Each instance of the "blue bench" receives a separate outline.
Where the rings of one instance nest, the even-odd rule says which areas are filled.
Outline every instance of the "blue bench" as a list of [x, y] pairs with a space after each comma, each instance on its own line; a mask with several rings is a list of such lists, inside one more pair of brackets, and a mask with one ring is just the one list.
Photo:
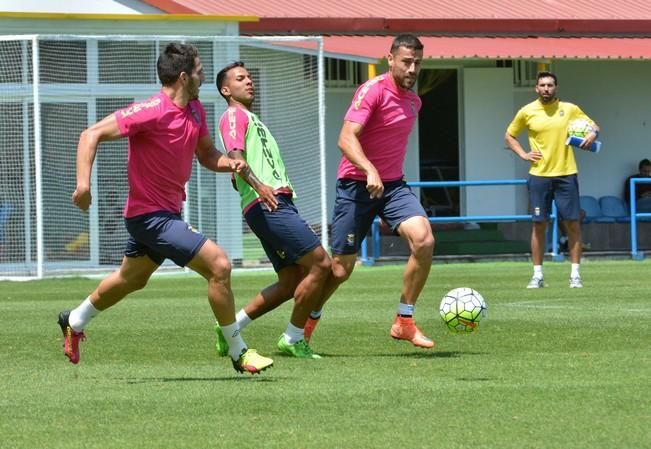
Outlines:
[[616, 221], [615, 217], [606, 216], [603, 212], [599, 202], [595, 197], [588, 195], [581, 195], [580, 198], [580, 207], [584, 210], [585, 214], [584, 223], [615, 223]]
[[630, 223], [630, 214], [624, 201], [618, 197], [614, 196], [603, 196], [599, 199], [599, 203], [603, 216], [612, 218], [619, 223]]

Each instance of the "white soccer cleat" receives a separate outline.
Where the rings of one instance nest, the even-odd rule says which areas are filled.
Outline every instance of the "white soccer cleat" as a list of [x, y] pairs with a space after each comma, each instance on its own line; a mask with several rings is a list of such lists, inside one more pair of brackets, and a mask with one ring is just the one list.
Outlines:
[[583, 285], [582, 278], [579, 276], [575, 277], [571, 277], [569, 283], [569, 287], [572, 288], [583, 288]]
[[527, 286], [527, 289], [532, 289], [543, 288], [544, 286], [544, 282], [543, 278], [538, 278], [534, 276], [535, 277], [532, 277]]

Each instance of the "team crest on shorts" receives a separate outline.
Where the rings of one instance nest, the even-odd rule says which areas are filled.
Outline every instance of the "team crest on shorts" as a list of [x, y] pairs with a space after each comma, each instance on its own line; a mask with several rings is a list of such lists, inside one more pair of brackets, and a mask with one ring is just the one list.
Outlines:
[[277, 255], [282, 259], [285, 259], [286, 257], [286, 252], [280, 249], [278, 250], [276, 250]]
[[354, 244], [355, 240], [355, 235], [353, 233], [349, 233], [347, 236], [347, 244], [352, 245]]
[[536, 216], [540, 216], [541, 214], [541, 212], [540, 207], [535, 207], [534, 210], [534, 215]]

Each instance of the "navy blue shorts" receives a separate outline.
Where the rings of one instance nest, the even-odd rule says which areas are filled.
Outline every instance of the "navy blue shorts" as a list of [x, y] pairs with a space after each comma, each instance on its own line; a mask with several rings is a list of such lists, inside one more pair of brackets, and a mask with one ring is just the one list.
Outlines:
[[125, 219], [125, 224], [130, 236], [125, 251], [125, 257], [138, 257], [146, 255], [152, 259], [156, 264], [161, 265], [167, 257], [178, 265], [183, 267], [192, 260], [207, 239], [204, 235], [183, 221], [179, 215], [163, 211], [159, 211]]
[[428, 217], [420, 202], [405, 181], [401, 180], [384, 183], [385, 188], [383, 197], [371, 199], [366, 187], [366, 181], [359, 181], [347, 179], [338, 179], [337, 184], [335, 205], [331, 231], [332, 243], [331, 248], [333, 253], [343, 255], [359, 253], [362, 242], [369, 230], [375, 217], [379, 215], [396, 235], [399, 224], [410, 218], [416, 216]]
[[266, 254], [271, 262], [276, 272], [288, 266], [294, 265], [298, 259], [309, 253], [321, 244], [317, 235], [300, 216], [291, 198], [286, 195], [277, 195], [278, 207], [274, 212], [270, 211], [261, 203], [257, 203], [248, 210], [245, 215], [245, 220], [260, 241]]
[[576, 174], [571, 175], [554, 177], [545, 177], [529, 175], [528, 182], [530, 209], [534, 222], [541, 222], [547, 220], [551, 211], [552, 200], [555, 200], [558, 211], [559, 219], [573, 221], [580, 219], [580, 208], [578, 179]]

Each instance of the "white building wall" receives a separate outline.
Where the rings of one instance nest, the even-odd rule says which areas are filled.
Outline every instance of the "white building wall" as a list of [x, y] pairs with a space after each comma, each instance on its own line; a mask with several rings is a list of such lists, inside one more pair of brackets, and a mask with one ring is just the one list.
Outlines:
[[[462, 147], [460, 161], [461, 179], [468, 181], [485, 180], [509, 180], [514, 178], [515, 163], [510, 150], [505, 149], [502, 126], [510, 120], [511, 105], [503, 99], [510, 97], [512, 89], [511, 72], [508, 68], [466, 68], [463, 72], [463, 106], [462, 110], [464, 121]], [[501, 185], [497, 186], [469, 186], [461, 190], [461, 210], [464, 215], [509, 215], [518, 213], [516, 206], [516, 193], [522, 186]], [[483, 99], [478, 103], [477, 98]]]
[[554, 61], [553, 68], [559, 78], [559, 98], [576, 103], [603, 129], [600, 138], [603, 144], [600, 154], [576, 151], [581, 193], [598, 197], [605, 195], [622, 195], [624, 182], [627, 177], [637, 172], [637, 165], [642, 158], [651, 158], [651, 91], [648, 86], [651, 75], [651, 61], [588, 61], [584, 62], [562, 61]]
[[159, 14], [164, 12], [141, 1], [135, 0], [24, 0], [20, 1], [12, 0], [0, 0], [0, 11], [9, 12], [52, 13], [65, 13], [72, 14], [76, 13], [109, 14]]
[[[139, 16], [144, 14], [151, 15], [167, 15], [166, 13], [141, 1], [135, 0], [48, 0], [0, 0], [0, 34], [83, 34], [96, 35], [100, 34], [155, 35], [163, 34], [168, 35], [239, 35], [239, 25], [238, 21], [214, 20], [121, 20], [114, 17], [99, 20], [96, 16], [83, 19], [84, 15], [114, 14]], [[11, 17], [11, 13], [48, 14], [68, 14], [83, 16], [73, 18], [31, 17]]]
[[[404, 169], [405, 179], [408, 181], [420, 181], [420, 163], [419, 150], [418, 127], [417, 121], [409, 138], [406, 155], [404, 163]], [[413, 189], [417, 196], [420, 196], [419, 189]]]
[[328, 221], [331, 222], [335, 196], [335, 187], [339, 163], [341, 159], [341, 152], [337, 145], [339, 133], [343, 122], [343, 118], [351, 102], [355, 89], [351, 88], [326, 88], [326, 159], [327, 205]]
[[[553, 61], [552, 70], [559, 78], [558, 96], [562, 100], [577, 104], [603, 129], [600, 138], [603, 144], [600, 154], [575, 150], [579, 173], [580, 193], [598, 198], [605, 195], [622, 196], [625, 178], [637, 172], [638, 162], [644, 158], [651, 158], [651, 113], [648, 106], [651, 102], [651, 94], [648, 88], [648, 81], [651, 77], [651, 63], [643, 61]], [[533, 87], [513, 90], [513, 115], [521, 107], [535, 99], [536, 95]], [[527, 177], [528, 165], [522, 160], [516, 167], [516, 176]], [[517, 199], [518, 208], [527, 208], [526, 192], [521, 192]], [[520, 136], [521, 143], [528, 149], [526, 134]]]
[[215, 22], [186, 20], [163, 21], [155, 20], [116, 20], [36, 19], [16, 19], [4, 17], [0, 17], [0, 29], [3, 34], [11, 35], [34, 34], [66, 34], [89, 35], [197, 35], [220, 36], [239, 36], [239, 22], [213, 21]]
[[[559, 77], [559, 98], [577, 104], [601, 126], [602, 132], [599, 139], [604, 143], [601, 152], [597, 154], [575, 150], [579, 171], [580, 190], [582, 194], [598, 197], [605, 195], [622, 196], [624, 179], [637, 171], [637, 163], [644, 158], [651, 158], [651, 91], [648, 87], [648, 81], [651, 77], [651, 61], [577, 61], [553, 60], [551, 68]], [[462, 167], [470, 167], [478, 160], [482, 161], [482, 170], [488, 174], [492, 170], [490, 163], [474, 153], [482, 150], [477, 148], [465, 148], [465, 153], [460, 153], [461, 179], [473, 179]], [[504, 102], [512, 102], [512, 116], [518, 109], [537, 98], [533, 87], [521, 88], [513, 87], [511, 97], [504, 98]], [[461, 114], [460, 134], [467, 125], [464, 109], [481, 108], [490, 97], [489, 93], [471, 98], [459, 98]], [[516, 213], [525, 213], [527, 209], [527, 199], [526, 188], [516, 189], [515, 206]], [[508, 126], [508, 121], [499, 125], [500, 131], [486, 145], [503, 151], [504, 143], [501, 137]], [[512, 153], [515, 163], [514, 178], [526, 178], [529, 167], [527, 163], [519, 160]], [[495, 63], [490, 61], [468, 61], [462, 63], [462, 67], [495, 67]], [[450, 60], [427, 64], [428, 69], [450, 65]], [[526, 133], [520, 135], [520, 141], [528, 148]]]

